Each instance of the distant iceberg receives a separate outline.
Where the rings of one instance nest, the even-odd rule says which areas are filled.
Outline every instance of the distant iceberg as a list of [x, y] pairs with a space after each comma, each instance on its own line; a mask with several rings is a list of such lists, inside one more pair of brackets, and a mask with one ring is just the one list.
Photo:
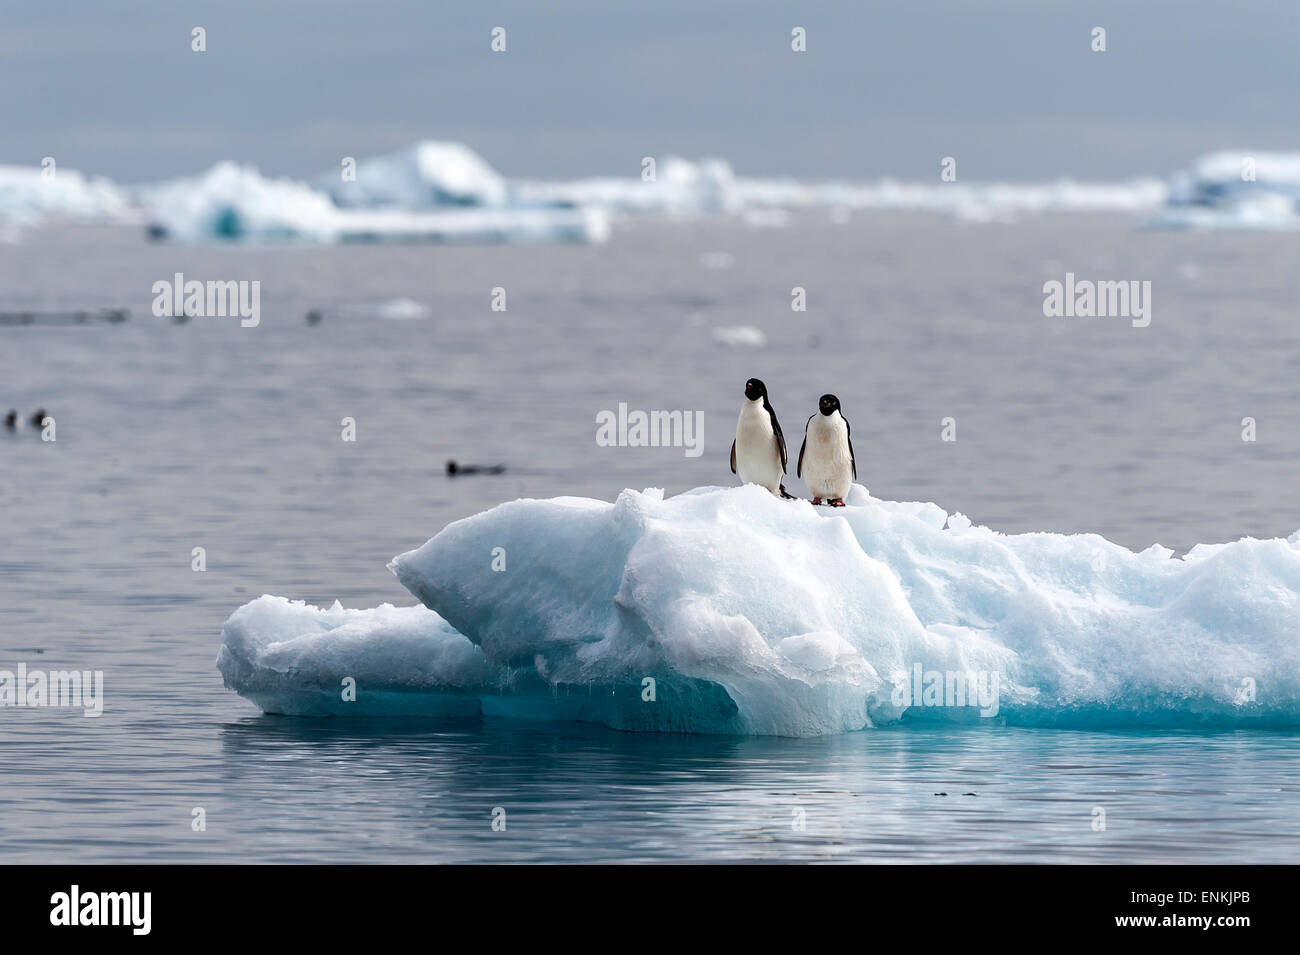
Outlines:
[[695, 162], [672, 156], [659, 165], [655, 179], [605, 177], [563, 182], [515, 181], [511, 193], [524, 202], [557, 202], [601, 206], [621, 215], [664, 215], [739, 214], [746, 223], [759, 227], [786, 223], [770, 213], [798, 209], [827, 209], [843, 211], [916, 211], [943, 214], [970, 221], [992, 221], [1024, 214], [1107, 211], [1136, 212], [1154, 209], [1164, 202], [1169, 190], [1164, 182], [1154, 178], [1140, 178], [1118, 183], [1087, 183], [1066, 179], [1045, 183], [906, 183], [887, 178], [871, 182], [827, 181], [736, 177], [729, 163], [714, 158]]
[[48, 217], [82, 221], [122, 220], [130, 217], [132, 206], [128, 193], [104, 178], [89, 178], [75, 170], [55, 168], [53, 175], [47, 177], [41, 167], [0, 165], [0, 234], [6, 231], [15, 236], [18, 227], [36, 225]]
[[335, 241], [339, 213], [328, 196], [292, 179], [266, 179], [253, 167], [222, 161], [200, 176], [176, 179], [140, 189], [154, 237], [186, 242], [253, 239], [264, 241], [289, 240], [315, 242]]
[[741, 210], [744, 201], [732, 167], [725, 160], [709, 159], [694, 162], [670, 155], [657, 164], [654, 178], [648, 180], [637, 177], [600, 177], [569, 181], [548, 181], [517, 180], [510, 185], [513, 200], [526, 205], [564, 204], [601, 207], [621, 214], [642, 215], [670, 215], [732, 214]]
[[1300, 153], [1253, 152], [1248, 150], [1218, 152], [1202, 157], [1189, 169], [1176, 174], [1171, 181], [1167, 206], [1150, 221], [1153, 226], [1170, 228], [1295, 230], [1300, 227]]
[[223, 241], [322, 243], [598, 243], [609, 239], [612, 222], [635, 217], [686, 218], [724, 215], [755, 229], [789, 225], [795, 212], [820, 214], [841, 225], [860, 212], [927, 213], [972, 223], [1013, 222], [1026, 215], [1091, 212], [1125, 213], [1155, 228], [1293, 229], [1300, 226], [1300, 154], [1225, 151], [1208, 155], [1168, 180], [1150, 177], [1114, 182], [1082, 182], [1068, 178], [1036, 183], [900, 181], [888, 177], [870, 181], [821, 181], [739, 176], [725, 159], [661, 157], [652, 176], [603, 176], [564, 181], [506, 178], [467, 145], [425, 139], [397, 151], [326, 171], [308, 181], [267, 177], [250, 165], [221, 161], [203, 174], [128, 189], [67, 170], [46, 181], [37, 167], [0, 167], [0, 236], [51, 217], [114, 221], [145, 219], [154, 238], [193, 243]]
[[604, 209], [564, 203], [518, 202], [509, 195], [506, 181], [470, 148], [458, 143], [423, 141], [392, 154], [360, 160], [346, 179], [343, 168], [318, 176], [311, 183], [263, 177], [254, 167], [222, 162], [200, 177], [184, 178], [141, 189], [153, 237], [187, 242], [224, 241], [331, 243], [403, 243], [494, 244], [517, 243], [600, 243], [609, 237], [609, 218]]
[[[323, 610], [269, 596], [251, 602], [226, 621], [218, 664], [226, 683], [268, 712], [311, 715], [413, 713], [596, 721], [619, 729], [801, 736], [835, 733], [898, 722], [996, 722], [1034, 726], [1300, 726], [1300, 531], [1291, 538], [1199, 546], [1180, 559], [1158, 545], [1137, 554], [1094, 535], [999, 534], [931, 504], [879, 501], [855, 485], [843, 510], [779, 500], [757, 487], [704, 488], [667, 499], [659, 491], [624, 491], [614, 503], [576, 498], [515, 501], [450, 525], [423, 546], [396, 558], [389, 567], [427, 609]], [[356, 702], [343, 702], [339, 689], [348, 676], [357, 682]]]
[[1061, 212], [1137, 212], [1153, 209], [1165, 201], [1168, 191], [1165, 182], [1154, 178], [1140, 178], [1114, 183], [1088, 183], [1066, 178], [1044, 183], [901, 182], [888, 178], [872, 182], [803, 182], [787, 179], [738, 179], [736, 191], [746, 208], [780, 208], [823, 207], [842, 212], [863, 211], [926, 212], [944, 214], [965, 221], [1005, 221], [1022, 215]]
[[391, 207], [412, 209], [439, 206], [500, 206], [507, 203], [507, 182], [478, 154], [462, 143], [430, 141], [419, 142], [393, 154], [359, 160], [352, 177], [345, 179], [342, 168], [320, 175], [312, 183], [314, 187], [330, 195], [335, 204], [342, 207]]
[[601, 242], [609, 237], [608, 219], [599, 209], [450, 206], [425, 205], [340, 208], [327, 193], [292, 179], [267, 179], [252, 167], [222, 162], [198, 177], [180, 179], [142, 188], [141, 193], [153, 237], [184, 242], [232, 241], [324, 243], [458, 243]]

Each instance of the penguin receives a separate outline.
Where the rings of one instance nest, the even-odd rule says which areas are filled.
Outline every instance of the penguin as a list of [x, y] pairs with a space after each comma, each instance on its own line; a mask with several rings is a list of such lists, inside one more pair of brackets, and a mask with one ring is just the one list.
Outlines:
[[840, 412], [840, 402], [834, 394], [824, 394], [819, 400], [819, 412], [811, 416], [806, 425], [804, 442], [801, 446], [797, 467], [797, 474], [804, 479], [813, 497], [812, 504], [821, 504], [823, 499], [831, 506], [844, 506], [843, 498], [849, 491], [856, 476], [856, 466], [850, 436], [850, 425]]
[[47, 415], [45, 408], [40, 408], [31, 416], [30, 420], [31, 426], [37, 429], [41, 429], [44, 427], [43, 422]]
[[13, 431], [17, 429], [19, 421], [18, 414], [15, 410], [10, 410], [5, 418], [5, 426], [7, 430]]
[[768, 400], [767, 389], [762, 379], [750, 378], [745, 385], [745, 402], [742, 406], [730, 455], [731, 471], [738, 475], [743, 483], [760, 485], [783, 498], [791, 498], [782, 485], [787, 463], [787, 452], [783, 434], [775, 413]]

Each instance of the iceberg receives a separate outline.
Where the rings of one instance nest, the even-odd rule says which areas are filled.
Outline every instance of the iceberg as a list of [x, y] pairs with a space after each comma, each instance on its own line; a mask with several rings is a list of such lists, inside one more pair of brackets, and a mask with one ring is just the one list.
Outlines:
[[874, 182], [802, 182], [790, 179], [741, 179], [737, 181], [736, 191], [745, 208], [756, 209], [824, 207], [843, 212], [868, 211], [925, 212], [948, 215], [965, 221], [1004, 221], [1023, 214], [1102, 212], [1137, 212], [1157, 208], [1168, 196], [1167, 184], [1155, 178], [1140, 178], [1114, 183], [1080, 182], [1067, 178], [1041, 183], [931, 183], [901, 182], [888, 177]]
[[330, 243], [462, 243], [603, 242], [609, 237], [608, 219], [601, 210], [574, 208], [455, 207], [439, 208], [339, 208], [328, 194], [296, 180], [265, 178], [253, 167], [223, 161], [201, 176], [174, 180], [142, 189], [142, 201], [148, 212], [150, 233], [156, 238], [193, 243], [219, 241]]
[[[479, 715], [476, 692], [491, 683], [492, 671], [481, 650], [424, 606], [399, 608], [386, 604], [370, 610], [347, 610], [337, 603], [326, 609], [265, 595], [241, 607], [226, 621], [218, 665], [228, 684], [268, 711], [311, 716], [338, 715]], [[349, 678], [362, 687], [355, 701], [344, 701], [343, 682]]]
[[[396, 557], [389, 567], [423, 607], [325, 611], [266, 595], [235, 612], [225, 625], [218, 664], [228, 685], [269, 712], [310, 714], [412, 712], [600, 722], [617, 729], [806, 736], [901, 724], [991, 721], [1012, 725], [1090, 728], [1125, 726], [1300, 726], [1300, 537], [1198, 546], [1180, 558], [1156, 545], [1138, 554], [1095, 535], [1002, 534], [932, 504], [880, 501], [856, 484], [844, 509], [816, 508], [806, 501], [781, 501], [758, 487], [703, 488], [665, 499], [661, 490], [625, 491], [612, 503], [573, 497], [510, 502], [450, 525], [418, 549]], [[348, 675], [357, 680], [357, 703], [335, 702]]]
[[84, 220], [135, 221], [143, 212], [153, 237], [188, 242], [230, 241], [328, 243], [599, 243], [610, 238], [611, 218], [727, 216], [755, 229], [786, 226], [795, 210], [825, 212], [833, 223], [844, 224], [857, 212], [927, 213], [972, 223], [1013, 222], [1024, 215], [1102, 212], [1142, 215], [1148, 228], [1300, 229], [1300, 153], [1233, 151], [1211, 153], [1169, 179], [1141, 177], [1114, 182], [1088, 182], [1065, 178], [1043, 182], [906, 182], [887, 177], [874, 180], [806, 180], [739, 176], [725, 159], [665, 156], [657, 163], [654, 178], [608, 176], [556, 181], [506, 178], [466, 144], [423, 139], [402, 149], [319, 174], [308, 181], [263, 176], [252, 166], [222, 161], [203, 174], [128, 189], [68, 170], [47, 181], [37, 168], [0, 166], [0, 228], [9, 233], [53, 215]]
[[841, 215], [854, 211], [922, 212], [946, 215], [965, 221], [1003, 221], [1018, 215], [1058, 212], [1142, 212], [1158, 209], [1168, 196], [1168, 185], [1156, 178], [1141, 178], [1115, 183], [1088, 183], [1065, 179], [1044, 183], [929, 183], [901, 182], [888, 178], [866, 182], [752, 178], [735, 176], [729, 163], [715, 159], [695, 163], [673, 156], [660, 164], [656, 181], [610, 177], [561, 182], [518, 181], [511, 184], [512, 194], [521, 201], [535, 203], [563, 203], [603, 207], [619, 215], [735, 215], [752, 228], [787, 225], [789, 210], [830, 209]]
[[708, 214], [732, 214], [740, 211], [743, 203], [732, 167], [723, 159], [707, 159], [695, 162], [670, 155], [658, 163], [654, 180], [628, 177], [599, 177], [570, 181], [543, 181], [519, 180], [511, 183], [511, 197], [522, 205], [567, 205], [596, 207], [624, 215], [686, 216]]
[[507, 183], [483, 158], [462, 143], [425, 140], [392, 154], [360, 160], [356, 165], [354, 178], [344, 180], [341, 169], [322, 174], [312, 181], [316, 188], [330, 195], [335, 204], [342, 207], [383, 207], [416, 208], [438, 206], [498, 206], [506, 203]]
[[113, 221], [129, 217], [131, 206], [128, 195], [111, 181], [101, 178], [88, 178], [76, 170], [56, 169], [54, 175], [48, 177], [40, 167], [0, 165], [0, 225], [12, 230], [37, 224], [47, 218], [62, 218], [83, 221]]
[[0, 226], [27, 225], [49, 216], [132, 221], [143, 212], [154, 237], [187, 242], [230, 241], [328, 243], [600, 243], [610, 238], [611, 218], [727, 216], [755, 229], [789, 225], [794, 211], [820, 211], [842, 225], [856, 212], [927, 213], [972, 223], [1013, 222], [1024, 215], [1103, 212], [1143, 215], [1147, 226], [1161, 228], [1300, 229], [1300, 153], [1223, 151], [1207, 155], [1168, 180], [1146, 176], [1114, 182], [1088, 182], [1065, 178], [1043, 182], [906, 182], [887, 177], [871, 180], [806, 180], [739, 176], [725, 159], [662, 156], [652, 178], [605, 176], [560, 181], [506, 178], [466, 144], [424, 139], [402, 149], [322, 173], [307, 181], [264, 177], [252, 166], [223, 161], [200, 175], [128, 189], [68, 171], [47, 182], [36, 168], [0, 167]]
[[294, 180], [265, 178], [253, 167], [222, 161], [200, 176], [182, 178], [142, 188], [142, 200], [148, 211], [151, 235], [186, 242], [253, 239], [262, 241], [287, 240], [326, 242], [335, 240], [338, 212], [328, 197]]
[[1171, 181], [1167, 205], [1151, 221], [1150, 225], [1165, 228], [1293, 230], [1300, 227], [1300, 153], [1259, 152], [1248, 150], [1224, 150], [1201, 157], [1190, 168], [1175, 175]]

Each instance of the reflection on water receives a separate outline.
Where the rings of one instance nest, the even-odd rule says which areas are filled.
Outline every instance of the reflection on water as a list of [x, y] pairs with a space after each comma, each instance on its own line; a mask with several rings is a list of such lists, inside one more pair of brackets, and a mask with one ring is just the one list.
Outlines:
[[[59, 787], [58, 810], [37, 820], [19, 808], [2, 841], [9, 859], [291, 861], [645, 861], [1126, 862], [1300, 862], [1296, 735], [1264, 732], [1209, 734], [1090, 733], [981, 727], [871, 731], [810, 740], [625, 734], [579, 724], [547, 726], [505, 722], [451, 726], [430, 721], [312, 720], [253, 716], [181, 728], [141, 725], [116, 752], [110, 740], [50, 757], [48, 783]], [[194, 806], [205, 810], [207, 831], [189, 829]], [[101, 788], [91, 767], [114, 774], [115, 789]], [[495, 811], [504, 810], [504, 831], [492, 829]], [[6, 816], [18, 807], [6, 798]]]
[[[410, 722], [326, 721], [254, 718], [225, 725], [220, 732], [224, 776], [258, 835], [257, 858], [306, 858], [322, 840], [343, 855], [429, 861], [584, 861], [715, 860], [948, 862], [1295, 861], [1300, 858], [1294, 734], [1169, 735], [1055, 732], [982, 728], [867, 732], [810, 740], [624, 734], [575, 724], [557, 727], [499, 723], [450, 729]], [[506, 831], [492, 831], [493, 810], [505, 809]]]

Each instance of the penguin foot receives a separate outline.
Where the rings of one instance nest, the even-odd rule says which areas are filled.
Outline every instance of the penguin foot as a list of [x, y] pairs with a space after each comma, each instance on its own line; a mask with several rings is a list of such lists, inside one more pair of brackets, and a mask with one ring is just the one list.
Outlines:
[[823, 500], [819, 497], [813, 497], [812, 502], [813, 505], [821, 505]]
[[833, 507], [842, 507], [846, 506], [842, 498], [836, 498], [830, 499], [827, 503]]

